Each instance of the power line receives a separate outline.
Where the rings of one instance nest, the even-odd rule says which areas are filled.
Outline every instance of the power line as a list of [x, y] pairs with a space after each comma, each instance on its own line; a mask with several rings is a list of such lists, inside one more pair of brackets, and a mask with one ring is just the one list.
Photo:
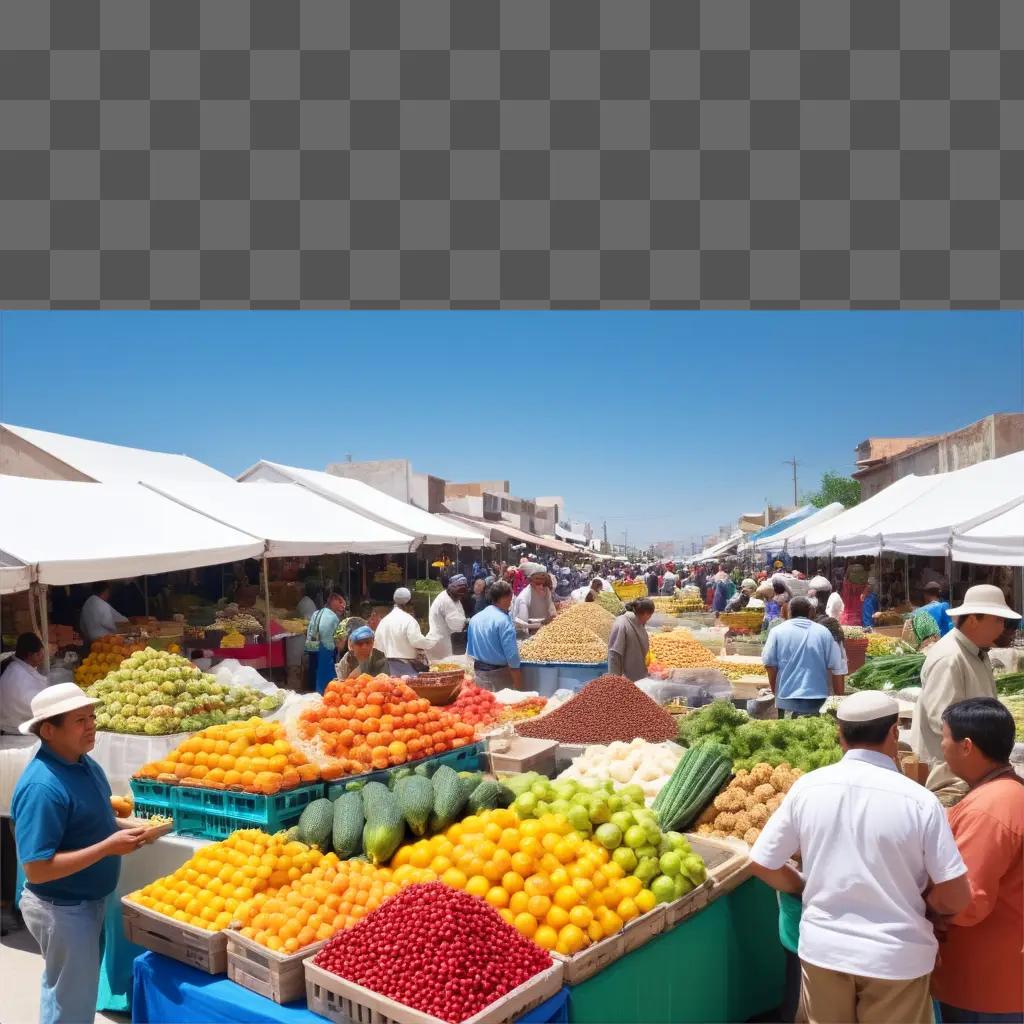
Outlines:
[[783, 460], [783, 464], [791, 465], [793, 474], [793, 500], [794, 508], [798, 503], [798, 492], [797, 469], [798, 463], [795, 456], [789, 460]]

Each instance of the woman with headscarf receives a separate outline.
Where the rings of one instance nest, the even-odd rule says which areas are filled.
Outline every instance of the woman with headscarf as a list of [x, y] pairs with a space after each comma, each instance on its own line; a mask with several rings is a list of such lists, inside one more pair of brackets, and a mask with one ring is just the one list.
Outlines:
[[635, 682], [647, 676], [646, 660], [649, 649], [649, 638], [645, 627], [656, 609], [654, 603], [649, 597], [637, 599], [627, 604], [625, 613], [615, 618], [608, 643], [609, 674], [625, 676]]
[[343, 622], [339, 628], [338, 638], [346, 652], [336, 666], [337, 679], [345, 679], [362, 674], [377, 675], [387, 672], [387, 661], [382, 652], [374, 648], [374, 632], [364, 620], [358, 617], [351, 617]]
[[905, 622], [901, 636], [902, 640], [919, 652], [936, 643], [941, 636], [941, 630], [934, 617], [928, 612], [919, 609]]
[[746, 609], [750, 603], [756, 589], [756, 585], [753, 579], [746, 578], [741, 581], [740, 590], [727, 601], [725, 606], [724, 611], [728, 612], [739, 611]]

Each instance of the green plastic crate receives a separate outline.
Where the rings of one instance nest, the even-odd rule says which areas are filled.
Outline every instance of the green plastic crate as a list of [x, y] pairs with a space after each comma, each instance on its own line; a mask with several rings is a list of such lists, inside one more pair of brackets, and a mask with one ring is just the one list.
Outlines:
[[333, 800], [345, 792], [348, 784], [355, 781], [366, 782], [374, 780], [379, 781], [386, 781], [390, 773], [401, 768], [413, 768], [429, 762], [436, 762], [438, 766], [447, 765], [456, 771], [477, 771], [479, 764], [480, 755], [483, 749], [483, 743], [474, 743], [440, 754], [410, 762], [387, 769], [377, 770], [355, 776], [351, 776], [328, 783], [326, 793], [327, 797]]

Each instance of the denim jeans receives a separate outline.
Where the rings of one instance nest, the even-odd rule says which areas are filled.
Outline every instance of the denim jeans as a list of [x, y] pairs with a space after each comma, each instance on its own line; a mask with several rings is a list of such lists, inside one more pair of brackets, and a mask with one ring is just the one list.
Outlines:
[[20, 910], [27, 928], [40, 947], [45, 963], [41, 984], [40, 1011], [40, 1024], [92, 1024], [95, 1018], [106, 899], [89, 900], [68, 906], [60, 906], [42, 899], [26, 888], [21, 897]]

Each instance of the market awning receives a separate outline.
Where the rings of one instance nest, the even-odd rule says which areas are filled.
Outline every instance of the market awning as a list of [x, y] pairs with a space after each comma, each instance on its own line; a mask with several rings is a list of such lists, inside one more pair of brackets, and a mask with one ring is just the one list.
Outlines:
[[820, 509], [812, 509], [812, 513], [771, 536], [764, 536], [759, 540], [754, 540], [749, 546], [758, 551], [781, 551], [786, 550], [789, 543], [794, 540], [805, 535], [810, 530], [836, 517], [846, 510], [840, 502], [834, 502]]
[[87, 480], [105, 483], [136, 483], [144, 479], [202, 482], [229, 481], [229, 476], [187, 455], [159, 452], [96, 441], [8, 424], [0, 424], [0, 472], [19, 475], [19, 468], [32, 464], [32, 476], [46, 479]]
[[693, 562], [699, 562], [704, 561], [722, 556], [728, 553], [738, 545], [744, 536], [742, 531], [737, 531], [727, 539], [719, 542], [695, 556], [690, 560]]
[[747, 538], [748, 543], [755, 545], [761, 540], [775, 536], [810, 516], [816, 511], [814, 505], [806, 505], [799, 508]]
[[329, 500], [299, 485], [262, 482], [243, 484], [230, 480], [211, 484], [163, 483], [144, 484], [153, 490], [182, 505], [231, 527], [267, 540], [266, 555], [273, 557], [326, 555], [347, 552], [374, 554], [406, 552], [414, 546], [417, 538], [391, 528]]
[[554, 529], [555, 537], [566, 542], [579, 546], [587, 544], [587, 538], [583, 535], [562, 527], [556, 524]]
[[838, 556], [873, 554], [881, 550], [922, 555], [943, 555], [947, 552], [955, 532], [967, 532], [1024, 502], [1024, 451], [941, 474], [903, 477], [877, 494], [803, 537], [803, 543], [790, 546], [790, 553], [817, 555], [831, 551]]
[[[838, 538], [868, 534], [875, 525], [896, 510], [907, 506], [935, 487], [935, 477], [906, 476], [896, 481], [888, 487], [829, 521], [813, 528], [791, 542], [788, 548], [789, 555], [810, 556], [824, 555], [831, 552], [833, 541]], [[873, 549], [868, 548], [866, 553], [877, 553], [877, 543]]]
[[29, 589], [31, 582], [30, 568], [0, 551], [0, 594], [6, 594]]
[[447, 512], [441, 516], [451, 522], [468, 524], [479, 531], [487, 530], [491, 540], [511, 540], [558, 552], [580, 554], [580, 549], [552, 538], [548, 538], [530, 533], [511, 526], [503, 521], [483, 520], [458, 513]]
[[44, 584], [73, 584], [200, 567], [262, 556], [264, 540], [221, 524], [197, 512], [191, 511], [139, 484], [103, 484], [0, 476], [0, 506], [17, 514], [6, 514], [0, 524], [0, 552], [30, 568], [34, 580]]
[[955, 561], [995, 565], [1024, 565], [1024, 503], [962, 533], [954, 532], [952, 544], [952, 556]]
[[458, 526], [391, 496], [356, 479], [261, 460], [238, 477], [239, 481], [246, 484], [257, 481], [298, 484], [361, 515], [417, 538], [414, 548], [422, 544], [446, 544], [476, 547], [487, 542], [481, 533], [466, 526]]

